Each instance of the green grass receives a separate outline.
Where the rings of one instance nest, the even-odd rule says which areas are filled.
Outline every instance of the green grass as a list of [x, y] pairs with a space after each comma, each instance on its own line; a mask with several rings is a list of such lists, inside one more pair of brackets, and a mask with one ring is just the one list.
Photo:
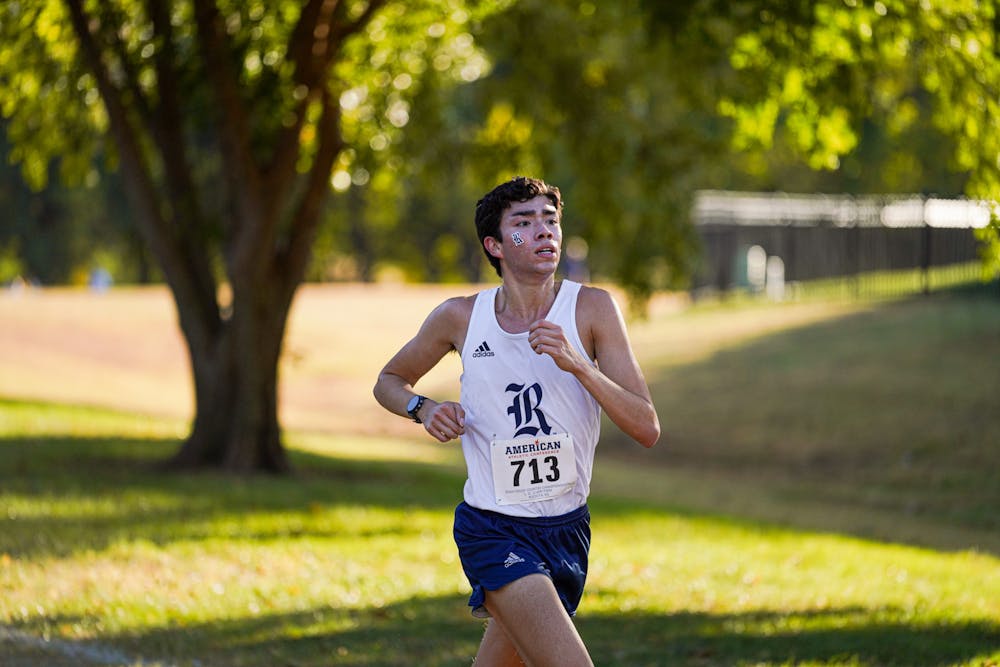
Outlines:
[[[995, 666], [1000, 663], [1000, 414], [1000, 303], [991, 298], [940, 295], [911, 301], [712, 305], [658, 313], [630, 328], [664, 424], [664, 440], [650, 452], [625, 443], [609, 425], [599, 451], [592, 498], [594, 537], [587, 592], [576, 621], [598, 665], [806, 665]], [[176, 449], [187, 425], [180, 420], [38, 400], [0, 399], [0, 665], [97, 665], [65, 654], [69, 645], [131, 656], [109, 664], [234, 665], [468, 665], [482, 631], [465, 606], [468, 592], [451, 537], [451, 512], [460, 495], [464, 470], [457, 447], [361, 433], [289, 433], [295, 476], [239, 478], [208, 473], [164, 474], [157, 465]], [[31, 644], [26, 635], [70, 644]]]
[[[295, 449], [295, 477], [238, 479], [210, 474], [163, 475], [155, 466], [176, 447], [176, 424], [109, 412], [3, 400], [0, 404], [0, 480], [0, 623], [32, 635], [106, 644], [127, 655], [186, 665], [463, 665], [474, 653], [481, 629], [464, 605], [467, 593], [450, 535], [450, 514], [462, 482], [461, 461], [441, 448], [425, 444], [312, 436]], [[593, 501], [595, 539], [588, 588], [577, 622], [599, 665], [986, 665], [1000, 658], [1000, 560], [976, 552], [947, 553], [790, 529], [739, 519], [665, 509], [654, 499], [641, 503], [599, 494]]]
[[[978, 547], [1000, 553], [1000, 346], [1000, 301], [994, 298], [943, 295], [881, 304], [860, 303], [845, 308], [841, 315], [716, 346], [693, 359], [675, 358], [671, 347], [648, 374], [664, 427], [664, 442], [650, 453], [633, 451], [611, 430], [603, 455], [635, 464], [652, 459], [683, 477], [690, 473], [701, 489], [679, 482], [677, 494], [659, 493], [667, 501], [818, 528], [828, 527], [858, 535], [945, 548]], [[674, 315], [677, 327], [714, 330], [746, 320], [763, 320], [797, 305], [757, 305], [742, 305], [734, 312], [710, 308]]]

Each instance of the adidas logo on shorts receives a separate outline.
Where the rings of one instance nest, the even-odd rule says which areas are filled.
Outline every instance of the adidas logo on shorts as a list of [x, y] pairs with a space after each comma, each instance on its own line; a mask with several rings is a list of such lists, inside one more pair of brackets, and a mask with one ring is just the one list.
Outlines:
[[496, 355], [490, 348], [487, 342], [483, 341], [472, 354], [472, 358], [487, 357], [492, 357]]
[[508, 568], [515, 564], [525, 562], [525, 560], [512, 552], [510, 552], [504, 563], [504, 567]]

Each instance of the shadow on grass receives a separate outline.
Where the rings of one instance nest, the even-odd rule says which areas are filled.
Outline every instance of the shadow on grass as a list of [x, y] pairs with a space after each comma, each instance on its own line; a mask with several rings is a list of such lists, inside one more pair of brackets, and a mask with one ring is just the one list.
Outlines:
[[[370, 527], [317, 521], [317, 515], [331, 505], [451, 511], [460, 496], [463, 479], [445, 466], [415, 462], [380, 462], [337, 459], [297, 451], [292, 454], [297, 473], [284, 477], [265, 475], [242, 477], [209, 472], [164, 472], [157, 467], [178, 445], [177, 441], [121, 438], [32, 437], [0, 440], [0, 492], [12, 500], [22, 497], [31, 508], [19, 511], [17, 502], [8, 502], [4, 516], [0, 516], [0, 551], [19, 558], [60, 557], [84, 550], [99, 550], [117, 542], [142, 540], [161, 546], [176, 541], [226, 537], [262, 541], [285, 537], [328, 537], [348, 534], [352, 537], [372, 537], [389, 533], [405, 537], [399, 525]], [[242, 521], [249, 514], [266, 515], [259, 523]]]
[[[745, 509], [736, 501], [714, 508], [710, 497], [689, 506], [698, 511], [731, 513], [803, 527], [913, 543], [893, 525], [936, 523], [946, 532], [956, 529], [995, 535], [1000, 528], [1000, 480], [995, 463], [1000, 457], [1000, 412], [995, 408], [1000, 384], [1000, 301], [980, 296], [937, 295], [929, 298], [877, 304], [864, 312], [755, 338], [721, 350], [701, 361], [654, 367], [648, 377], [664, 428], [663, 442], [650, 452], [640, 451], [610, 427], [598, 454], [635, 466], [666, 466], [706, 477], [705, 481], [723, 489], [728, 475], [739, 489], [746, 481], [758, 482], [764, 495], [782, 486], [781, 498], [766, 512], [747, 497]], [[838, 513], [855, 512], [859, 526], [855, 531], [846, 522], [824, 526], [821, 519], [800, 524], [787, 510], [802, 502], [821, 504]], [[929, 525], [919, 545], [962, 549], [961, 536], [937, 535]], [[866, 512], [886, 515], [882, 533], [866, 527]], [[996, 551], [996, 540], [963, 545]], [[734, 325], [753, 313], [733, 313]], [[685, 497], [667, 500], [683, 506]]]
[[[450, 511], [461, 492], [461, 475], [453, 469], [425, 463], [351, 461], [295, 452], [298, 473], [290, 478], [263, 476], [247, 479], [205, 473], [163, 474], [154, 467], [178, 445], [170, 440], [45, 437], [0, 440], [0, 479], [3, 494], [14, 501], [0, 520], [0, 551], [18, 558], [61, 556], [84, 550], [100, 550], [118, 542], [143, 540], [163, 547], [174, 541], [219, 538], [220, 523], [236, 538], [268, 540], [280, 537], [320, 537], [397, 535], [402, 539], [419, 539], [419, 528], [395, 522], [386, 530], [315, 521], [315, 510], [334, 505]], [[584, 607], [577, 621], [598, 665], [713, 665], [814, 663], [942, 667], [1000, 653], [1000, 628], [996, 624], [913, 621], [906, 610], [889, 607], [872, 609], [851, 607], [816, 611], [749, 612], [740, 614], [625, 612], [618, 614], [588, 614]], [[462, 594], [411, 598], [383, 606], [313, 607], [296, 613], [250, 616], [171, 626], [133, 634], [101, 633], [101, 640], [131, 655], [181, 664], [266, 666], [281, 665], [468, 665], [481, 637], [481, 625], [470, 617]], [[38, 636], [88, 619], [57, 614], [25, 621], [16, 628]], [[636, 507], [610, 501], [600, 509], [602, 515], [632, 512]], [[242, 521], [250, 514], [269, 514], [267, 521]], [[18, 515], [20, 497], [35, 514]]]
[[[470, 617], [464, 595], [414, 598], [380, 607], [339, 608], [329, 606], [313, 608], [293, 613], [269, 614], [157, 629], [136, 634], [102, 635], [101, 643], [114, 645], [116, 650], [149, 661], [162, 661], [183, 665], [196, 663], [207, 666], [241, 665], [247, 667], [354, 665], [418, 665], [425, 666], [469, 664], [477, 649], [482, 633], [482, 622]], [[60, 625], [76, 623], [83, 619], [65, 616], [53, 618], [50, 622]], [[17, 629], [40, 635], [41, 626], [26, 624]]]
[[[993, 409], [1000, 386], [1000, 301], [978, 299], [890, 302], [856, 314], [763, 336], [716, 352], [702, 361], [659, 368], [649, 377], [655, 399], [664, 416], [669, 447], [654, 449], [651, 456], [721, 468], [782, 471], [817, 476], [869, 471], [878, 466], [884, 474], [931, 467], [982, 475], [1000, 450], [1000, 413]], [[610, 430], [605, 441], [622, 441], [622, 435]]]
[[[756, 612], [720, 615], [701, 613], [654, 614], [637, 611], [611, 615], [588, 615], [584, 610], [576, 623], [597, 665], [631, 667], [673, 665], [694, 666], [763, 664], [874, 665], [917, 667], [942, 667], [959, 664], [994, 664], [1000, 650], [1000, 626], [983, 622], [946, 624], [907, 623], [905, 610], [889, 608], [870, 609], [850, 607], [818, 611]], [[417, 597], [379, 608], [341, 609], [323, 607], [290, 614], [269, 615], [160, 629], [145, 633], [104, 637], [118, 650], [148, 660], [167, 660], [179, 664], [266, 666], [291, 664], [299, 667], [420, 665], [425, 667], [469, 665], [481, 638], [481, 623], [469, 617], [464, 596]], [[56, 623], [73, 623], [78, 619], [57, 617]], [[19, 629], [38, 632], [37, 628], [26, 626]]]
[[905, 610], [890, 608], [871, 609], [850, 607], [813, 611], [751, 612], [740, 614], [683, 613], [664, 615], [635, 612], [613, 617], [584, 617], [580, 622], [581, 634], [585, 637], [598, 665], [711, 665], [816, 663], [821, 664], [903, 665], [910, 667], [934, 667], [964, 663], [1000, 651], [1000, 626], [983, 622], [941, 625], [908, 622]]

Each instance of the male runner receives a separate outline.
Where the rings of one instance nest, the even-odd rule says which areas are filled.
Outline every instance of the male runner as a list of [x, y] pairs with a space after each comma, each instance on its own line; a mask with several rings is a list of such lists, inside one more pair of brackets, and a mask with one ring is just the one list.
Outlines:
[[[449, 299], [432, 311], [416, 334], [384, 367], [373, 390], [376, 398], [388, 411], [411, 418], [442, 443], [460, 436], [468, 471], [463, 500], [456, 509], [454, 531], [463, 568], [474, 591], [469, 601], [473, 615], [490, 618], [476, 658], [476, 665], [593, 665], [587, 650], [572, 621], [586, 578], [590, 535], [587, 499], [602, 409], [622, 431], [647, 448], [656, 444], [661, 430], [646, 382], [633, 354], [620, 310], [607, 291], [555, 278], [561, 250], [562, 201], [559, 189], [536, 179], [519, 177], [498, 186], [476, 204], [475, 224], [484, 252], [502, 280], [501, 286], [474, 295]], [[439, 402], [416, 393], [413, 386], [451, 350], [459, 351], [463, 365], [460, 402]]]

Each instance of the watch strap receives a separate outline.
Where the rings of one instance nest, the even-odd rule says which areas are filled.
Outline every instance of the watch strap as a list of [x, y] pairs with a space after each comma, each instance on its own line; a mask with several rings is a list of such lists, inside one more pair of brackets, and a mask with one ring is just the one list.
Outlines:
[[418, 413], [425, 401], [427, 397], [417, 394], [415, 404], [411, 399], [412, 408], [408, 408], [407, 413], [415, 423], [422, 423], [418, 416]]

